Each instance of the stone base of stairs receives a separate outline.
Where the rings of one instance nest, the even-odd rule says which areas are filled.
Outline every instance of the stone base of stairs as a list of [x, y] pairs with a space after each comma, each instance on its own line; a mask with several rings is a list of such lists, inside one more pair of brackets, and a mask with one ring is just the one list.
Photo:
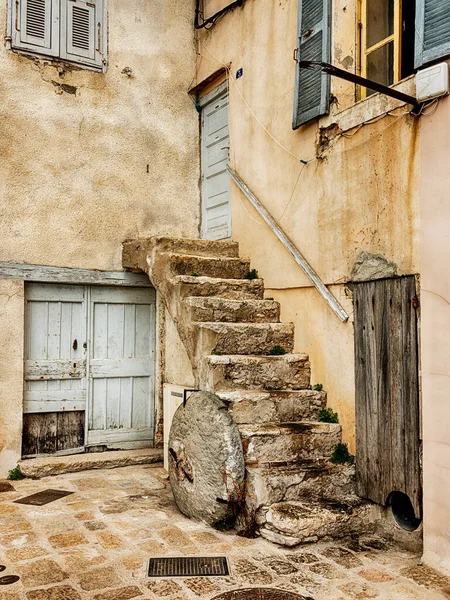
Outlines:
[[357, 534], [365, 534], [374, 532], [381, 517], [381, 507], [364, 501], [356, 497], [351, 497], [342, 502], [318, 500], [303, 502], [281, 502], [261, 511], [258, 516], [259, 530], [260, 535], [266, 539], [277, 544], [290, 547], [326, 539], [340, 538]]
[[87, 453], [64, 456], [42, 456], [38, 458], [21, 460], [18, 465], [22, 473], [25, 477], [34, 478], [77, 472], [94, 469], [109, 469], [128, 466], [146, 464], [161, 463], [163, 459], [163, 454], [162, 450], [153, 448], [118, 451], [109, 451], [98, 453]]

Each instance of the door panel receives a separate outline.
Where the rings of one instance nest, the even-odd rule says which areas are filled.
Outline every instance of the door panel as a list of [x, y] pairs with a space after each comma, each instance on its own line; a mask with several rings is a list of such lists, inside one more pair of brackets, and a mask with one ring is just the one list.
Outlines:
[[228, 96], [227, 91], [203, 108], [202, 115], [202, 176], [203, 180], [202, 197], [202, 235], [204, 239], [225, 239], [231, 237], [230, 179], [226, 168], [229, 158]]
[[357, 490], [359, 495], [385, 506], [391, 493], [398, 492], [406, 494], [412, 502], [417, 518], [421, 515], [420, 438], [419, 415], [418, 340], [417, 325], [415, 277], [402, 278], [352, 284], [355, 315], [355, 376], [356, 380]]
[[103, 444], [110, 447], [116, 447], [122, 443], [147, 442], [149, 446], [153, 441], [153, 399], [155, 327], [155, 292], [151, 289], [146, 290], [103, 288], [92, 288], [90, 305], [92, 338], [89, 374], [90, 382], [90, 392], [88, 428], [88, 444]]

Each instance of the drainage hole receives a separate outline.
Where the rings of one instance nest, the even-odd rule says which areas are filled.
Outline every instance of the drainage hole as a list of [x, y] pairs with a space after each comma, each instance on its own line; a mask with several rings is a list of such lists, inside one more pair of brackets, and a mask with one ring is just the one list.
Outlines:
[[393, 492], [390, 496], [390, 504], [393, 516], [398, 525], [407, 531], [414, 531], [421, 525], [421, 519], [416, 518], [412, 504], [408, 496], [401, 492]]

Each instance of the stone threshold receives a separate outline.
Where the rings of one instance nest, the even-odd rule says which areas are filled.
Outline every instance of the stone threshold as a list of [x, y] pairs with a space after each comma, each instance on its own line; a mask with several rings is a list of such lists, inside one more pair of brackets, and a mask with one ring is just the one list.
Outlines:
[[26, 459], [19, 461], [18, 465], [23, 475], [30, 478], [39, 478], [47, 476], [58, 475], [66, 473], [72, 473], [95, 469], [109, 469], [128, 466], [148, 464], [154, 464], [159, 466], [163, 459], [163, 453], [162, 449], [154, 448], [141, 449], [87, 453], [63, 456], [51, 456], [49, 455], [31, 459]]

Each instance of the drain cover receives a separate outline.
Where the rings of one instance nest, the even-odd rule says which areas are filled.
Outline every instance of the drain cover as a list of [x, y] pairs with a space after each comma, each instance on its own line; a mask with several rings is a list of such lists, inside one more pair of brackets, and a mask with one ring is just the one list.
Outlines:
[[293, 593], [278, 589], [264, 588], [245, 588], [224, 593], [213, 598], [212, 600], [314, 600], [313, 598]]
[[0, 577], [0, 585], [10, 585], [20, 580], [20, 577], [16, 575], [8, 575], [10, 576], [6, 576]]
[[228, 565], [226, 557], [175, 557], [171, 558], [151, 558], [149, 564], [148, 577], [177, 577], [200, 576], [227, 576], [229, 573]]
[[75, 492], [69, 491], [58, 490], [52, 489], [48, 489], [43, 491], [42, 491], [26, 497], [15, 501], [15, 503], [25, 504], [29, 505], [42, 506], [72, 494]]

